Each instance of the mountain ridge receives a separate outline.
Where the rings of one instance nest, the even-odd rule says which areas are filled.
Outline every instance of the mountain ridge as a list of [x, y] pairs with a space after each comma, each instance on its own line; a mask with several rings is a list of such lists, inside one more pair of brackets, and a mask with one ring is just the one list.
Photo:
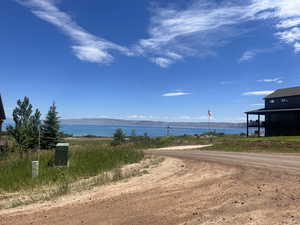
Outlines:
[[243, 128], [247, 125], [245, 123], [241, 123], [219, 122], [167, 122], [161, 121], [139, 120], [130, 120], [120, 119], [98, 118], [84, 118], [82, 119], [63, 119], [62, 118], [61, 123], [65, 125], [97, 125], [128, 126], [168, 126], [189, 127], [201, 127], [222, 128]]

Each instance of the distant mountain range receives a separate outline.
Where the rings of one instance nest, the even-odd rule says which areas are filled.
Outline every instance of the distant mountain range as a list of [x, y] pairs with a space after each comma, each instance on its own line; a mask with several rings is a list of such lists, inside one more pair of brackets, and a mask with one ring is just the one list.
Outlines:
[[183, 127], [199, 127], [224, 128], [242, 128], [246, 127], [246, 123], [239, 123], [217, 122], [173, 122], [153, 121], [131, 120], [114, 119], [100, 118], [91, 118], [89, 119], [65, 119], [61, 120], [61, 123], [67, 125], [94, 125], [127, 126], [160, 126], [164, 127], [168, 126]]

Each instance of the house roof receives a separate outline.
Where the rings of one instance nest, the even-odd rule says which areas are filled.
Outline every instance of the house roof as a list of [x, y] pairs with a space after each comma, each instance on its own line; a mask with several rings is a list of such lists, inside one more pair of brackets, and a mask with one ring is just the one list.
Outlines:
[[273, 93], [265, 97], [265, 99], [276, 98], [283, 97], [296, 96], [300, 96], [300, 86], [297, 87], [287, 88], [275, 90]]
[[263, 109], [254, 110], [246, 112], [244, 112], [248, 114], [259, 115], [263, 115], [270, 112], [285, 112], [296, 111], [300, 111], [300, 108], [296, 108], [282, 109], [267, 109], [263, 108]]
[[1, 96], [0, 94], [0, 120], [5, 120], [6, 118], [4, 109]]

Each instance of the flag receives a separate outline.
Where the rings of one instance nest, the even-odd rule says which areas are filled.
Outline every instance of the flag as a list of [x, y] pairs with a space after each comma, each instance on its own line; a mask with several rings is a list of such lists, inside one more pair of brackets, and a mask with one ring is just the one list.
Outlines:
[[212, 112], [209, 110], [208, 109], [208, 114], [209, 118], [212, 117]]

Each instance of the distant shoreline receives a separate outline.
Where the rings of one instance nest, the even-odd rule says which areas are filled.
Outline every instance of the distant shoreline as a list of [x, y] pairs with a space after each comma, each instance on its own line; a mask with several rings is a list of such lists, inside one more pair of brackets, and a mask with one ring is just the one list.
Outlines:
[[110, 119], [97, 119], [92, 118], [90, 119], [65, 119], [61, 120], [61, 123], [65, 125], [90, 125], [113, 126], [142, 126], [163, 127], [167, 127], [167, 126], [179, 128], [234, 128], [245, 128], [247, 124], [243, 123], [239, 123], [217, 122], [172, 122], [154, 121], [132, 120]]
[[64, 133], [71, 134], [75, 136], [93, 136], [108, 137], [112, 137], [117, 128], [121, 128], [124, 132], [129, 137], [134, 129], [137, 136], [142, 136], [146, 133], [152, 137], [158, 137], [171, 135], [172, 136], [193, 135], [197, 135], [209, 132], [212, 132], [228, 134], [238, 134], [245, 133], [245, 128], [235, 128], [227, 127], [229, 128], [209, 127], [196, 127], [170, 126], [169, 130], [167, 126], [163, 126], [151, 125], [153, 126], [145, 125], [105, 125], [83, 124], [69, 124], [61, 123], [61, 129]]
[[[97, 124], [71, 124], [62, 122], [61, 125], [70, 126], [95, 126], [112, 127], [118, 128], [121, 127], [133, 127], [141, 128], [145, 127], [160, 128], [167, 128], [166, 126], [156, 125], [111, 125], [105, 124], [107, 125]], [[206, 129], [231, 129], [242, 128], [246, 128], [244, 127], [216, 127], [198, 126], [199, 127], [193, 126], [195, 127], [187, 126], [168, 126], [172, 129], [197, 129], [201, 128]]]

